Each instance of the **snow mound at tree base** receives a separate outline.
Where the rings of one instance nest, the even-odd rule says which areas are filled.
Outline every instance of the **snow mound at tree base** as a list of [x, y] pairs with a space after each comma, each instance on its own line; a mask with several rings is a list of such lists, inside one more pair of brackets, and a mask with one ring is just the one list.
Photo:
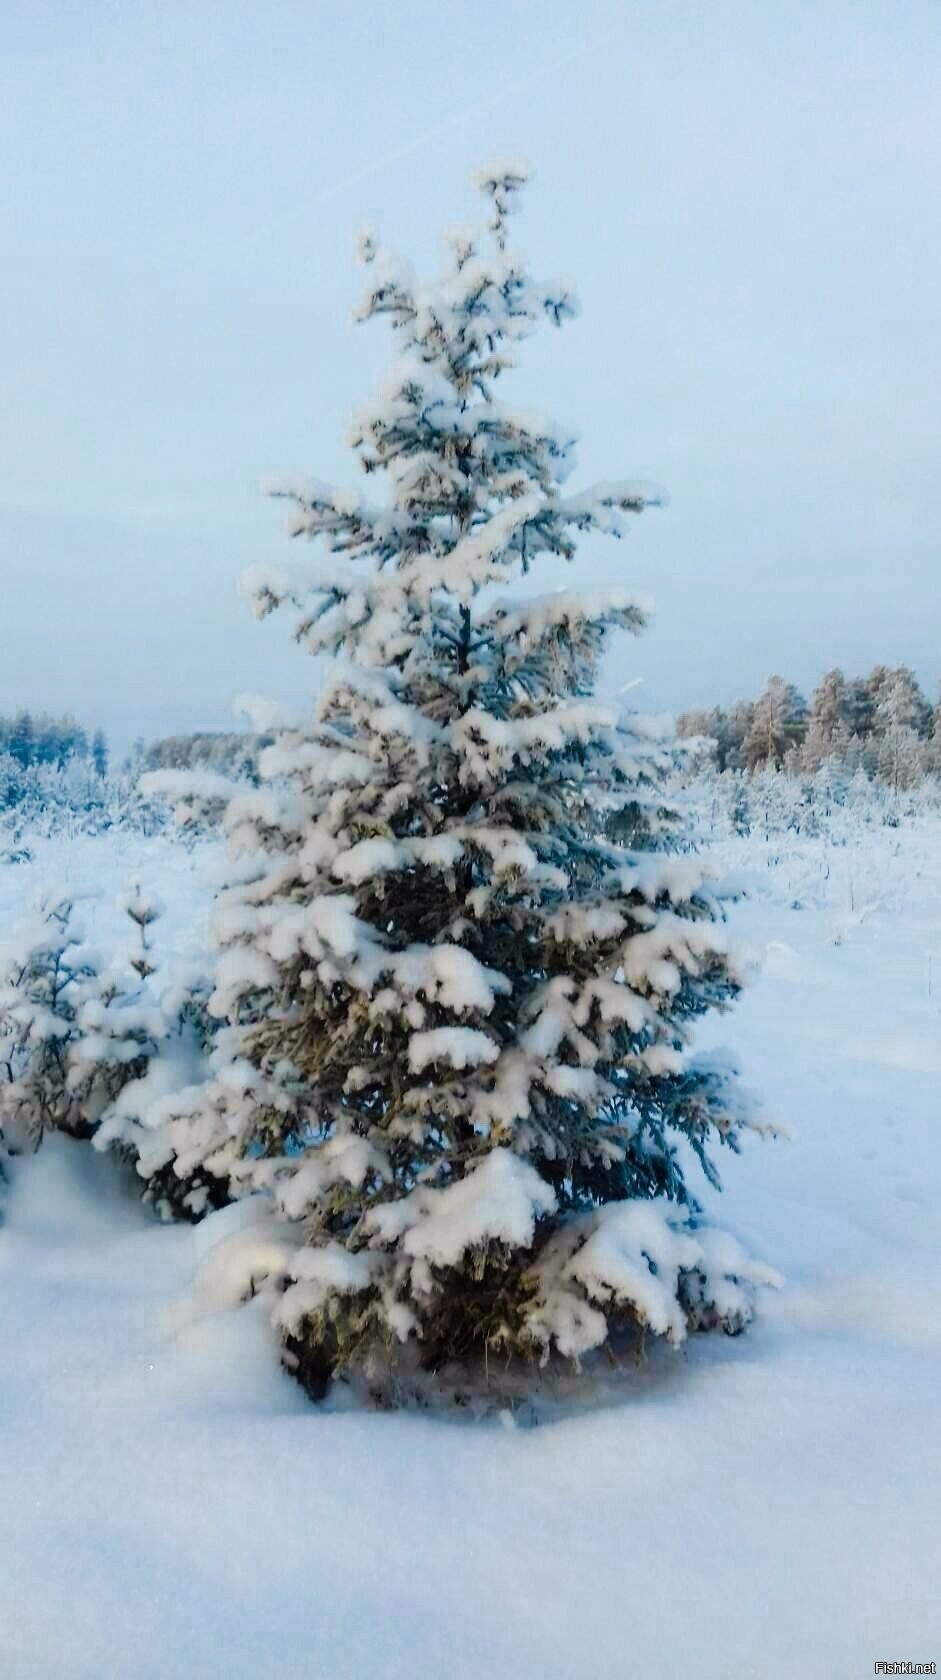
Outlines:
[[393, 1411], [404, 1408], [430, 1412], [458, 1422], [481, 1421], [495, 1417], [525, 1426], [649, 1395], [652, 1388], [670, 1385], [683, 1367], [683, 1351], [669, 1347], [635, 1323], [622, 1326], [609, 1340], [603, 1351], [595, 1351], [578, 1364], [555, 1353], [543, 1366], [520, 1358], [478, 1357], [431, 1368], [423, 1365], [420, 1346], [414, 1342], [376, 1347], [342, 1377], [331, 1379], [320, 1348], [291, 1338], [284, 1347], [284, 1366], [314, 1400], [325, 1402], [329, 1408]]
[[[735, 1238], [662, 1198], [622, 1202], [557, 1224], [553, 1234], [537, 1233], [534, 1248], [521, 1257], [495, 1242], [479, 1250], [455, 1287], [449, 1268], [431, 1267], [422, 1315], [402, 1315], [402, 1333], [395, 1336], [375, 1306], [369, 1264], [384, 1265], [390, 1257], [365, 1251], [354, 1256], [363, 1278], [333, 1266], [342, 1251], [305, 1244], [303, 1223], [281, 1219], [266, 1196], [255, 1196], [208, 1216], [197, 1230], [201, 1259], [183, 1315], [194, 1320], [262, 1296], [281, 1337], [284, 1364], [311, 1398], [321, 1402], [339, 1382], [349, 1398], [383, 1409], [404, 1405], [479, 1413], [547, 1401], [577, 1405], [600, 1387], [619, 1389], [661, 1342], [675, 1353], [691, 1331], [718, 1331], [737, 1336], [751, 1320], [759, 1286], [780, 1287], [781, 1275], [747, 1255]], [[330, 1276], [316, 1306], [298, 1316], [285, 1309], [300, 1278]]]

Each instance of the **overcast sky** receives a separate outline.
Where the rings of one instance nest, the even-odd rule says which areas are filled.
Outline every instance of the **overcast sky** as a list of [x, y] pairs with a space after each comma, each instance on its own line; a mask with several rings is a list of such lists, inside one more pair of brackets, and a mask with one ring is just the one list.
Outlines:
[[440, 228], [471, 215], [470, 169], [496, 154], [524, 155], [536, 174], [516, 236], [539, 272], [573, 278], [583, 303], [581, 319], [532, 343], [508, 398], [537, 404], [580, 430], [579, 479], [639, 476], [665, 485], [671, 505], [638, 521], [627, 542], [583, 550], [573, 581], [634, 583], [658, 603], [655, 629], [623, 652], [623, 670], [658, 709], [736, 697], [781, 669], [808, 687], [826, 666], [909, 661], [934, 693], [941, 666], [939, 399], [941, 384], [938, 188], [941, 172], [941, 6], [936, 2], [585, 0], [459, 0], [0, 0], [0, 156], [3, 304], [0, 314], [0, 712], [21, 704], [71, 710], [125, 740], [181, 727], [226, 727], [233, 695], [247, 689], [292, 699], [309, 687], [312, 671], [276, 621], [258, 627], [237, 598], [236, 578], [246, 563], [289, 556], [281, 508], [258, 493], [266, 473], [296, 470], [345, 479], [356, 470], [342, 443], [352, 407], [369, 396], [390, 350], [383, 328], [350, 323], [363, 279], [352, 261], [354, 231], [371, 218], [387, 241], [432, 264]]

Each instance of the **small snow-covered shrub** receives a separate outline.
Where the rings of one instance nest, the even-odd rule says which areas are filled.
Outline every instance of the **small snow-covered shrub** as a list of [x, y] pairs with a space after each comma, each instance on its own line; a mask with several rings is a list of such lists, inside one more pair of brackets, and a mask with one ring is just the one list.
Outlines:
[[79, 1008], [97, 973], [97, 961], [74, 927], [71, 903], [64, 900], [50, 902], [21, 924], [0, 947], [0, 1132], [9, 1151], [17, 1152], [35, 1147], [47, 1126], [79, 1135], [90, 1134], [81, 1106], [68, 1084], [68, 1056], [76, 1035]]
[[37, 838], [47, 838], [64, 833], [103, 834], [118, 830], [152, 835], [167, 823], [166, 809], [159, 803], [142, 795], [137, 787], [139, 771], [134, 765], [98, 773], [92, 759], [71, 758], [61, 763], [37, 763], [22, 767], [0, 754], [0, 860], [14, 858]]
[[165, 1140], [163, 1106], [181, 1090], [205, 1077], [207, 1046], [214, 1028], [207, 1011], [208, 988], [198, 980], [156, 988], [148, 931], [160, 912], [157, 903], [136, 887], [120, 901], [134, 931], [129, 949], [106, 967], [77, 931], [69, 901], [53, 902], [20, 925], [0, 951], [0, 1134], [9, 1153], [37, 1147], [47, 1129], [59, 1130], [116, 1151], [133, 1164], [142, 1183], [142, 1193], [163, 1215], [193, 1218], [229, 1199], [227, 1182], [201, 1174], [185, 1181]]
[[103, 978], [82, 1003], [70, 1057], [69, 1086], [79, 1095], [98, 1150], [114, 1149], [130, 1161], [142, 1183], [142, 1195], [165, 1218], [199, 1219], [206, 1210], [223, 1205], [230, 1198], [226, 1180], [203, 1171], [189, 1175], [168, 1139], [168, 1114], [181, 1097], [185, 1099], [206, 1079], [213, 1024], [208, 1013], [208, 983], [199, 975], [160, 983], [149, 932], [162, 911], [156, 899], [136, 886], [119, 901], [133, 928], [131, 946], [124, 956], [124, 981], [118, 971]]
[[114, 1150], [132, 1164], [141, 1184], [141, 1193], [162, 1218], [195, 1220], [232, 1199], [227, 1173], [214, 1173], [202, 1158], [192, 1163], [175, 1147], [174, 1119], [181, 1105], [188, 1114], [209, 1072], [209, 1053], [214, 1027], [207, 1010], [208, 988], [195, 979], [183, 987], [168, 987], [152, 1004], [136, 999], [116, 1010], [108, 1003], [86, 1015], [73, 1061], [73, 1078], [82, 1081], [87, 1092], [104, 1091], [106, 1102], [98, 1102], [93, 1144], [97, 1150]]
[[926, 870], [933, 878], [941, 813], [941, 780], [931, 775], [912, 789], [895, 790], [858, 772], [847, 776], [836, 763], [824, 763], [811, 775], [800, 779], [783, 771], [700, 773], [682, 788], [672, 788], [674, 798], [683, 805], [688, 833], [707, 846], [715, 864], [749, 891], [790, 908], [826, 910], [833, 918], [835, 939], [880, 911], [898, 912], [917, 900]]

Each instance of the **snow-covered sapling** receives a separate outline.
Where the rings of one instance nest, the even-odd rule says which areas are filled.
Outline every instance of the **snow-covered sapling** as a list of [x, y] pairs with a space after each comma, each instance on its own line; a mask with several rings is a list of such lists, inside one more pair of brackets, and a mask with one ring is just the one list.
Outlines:
[[50, 1126], [83, 1137], [90, 1131], [82, 1106], [68, 1083], [69, 1054], [78, 1032], [78, 1014], [88, 987], [95, 982], [98, 961], [74, 925], [72, 903], [64, 899], [49, 901], [19, 925], [0, 949], [0, 1133], [8, 1149], [14, 1152], [36, 1147]]
[[119, 905], [125, 912], [134, 926], [137, 936], [127, 959], [143, 983], [157, 970], [151, 959], [151, 948], [148, 936], [148, 930], [161, 914], [161, 907], [155, 899], [143, 893], [136, 882], [131, 892], [119, 901]]
[[208, 1044], [215, 1028], [207, 1011], [208, 987], [201, 973], [155, 984], [159, 971], [149, 932], [162, 913], [160, 902], [137, 884], [117, 901], [134, 928], [125, 971], [115, 967], [86, 990], [78, 1016], [76, 1037], [69, 1057], [69, 1085], [79, 1095], [98, 1150], [113, 1149], [132, 1163], [142, 1184], [142, 1195], [164, 1217], [198, 1218], [209, 1208], [229, 1200], [228, 1183], [201, 1171], [193, 1178], [171, 1142], [173, 1109], [181, 1099], [186, 1103], [208, 1074]]

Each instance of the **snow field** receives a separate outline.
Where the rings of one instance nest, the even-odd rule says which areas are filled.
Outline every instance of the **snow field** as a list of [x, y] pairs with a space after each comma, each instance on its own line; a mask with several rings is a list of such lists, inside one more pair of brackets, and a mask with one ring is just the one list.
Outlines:
[[[755, 895], [730, 911], [732, 934], [766, 951], [764, 976], [727, 1017], [700, 1025], [701, 1043], [730, 1045], [790, 1140], [750, 1141], [742, 1158], [720, 1157], [726, 1194], [705, 1197], [711, 1212], [789, 1280], [744, 1338], [692, 1338], [680, 1352], [663, 1349], [585, 1411], [556, 1399], [533, 1429], [506, 1417], [480, 1424], [310, 1405], [277, 1366], [262, 1303], [227, 1306], [226, 1254], [238, 1245], [245, 1209], [228, 1209], [194, 1228], [159, 1226], [109, 1160], [57, 1138], [14, 1168], [0, 1229], [0, 1534], [0, 1619], [3, 1680], [160, 1680], [169, 1675], [266, 1680], [513, 1676], [515, 1680], [623, 1680], [623, 1676], [849, 1680], [881, 1658], [936, 1659], [941, 1628], [937, 1398], [941, 1379], [941, 1144], [937, 1096], [941, 1040], [941, 824], [927, 822], [861, 839], [848, 866], [836, 868], [823, 840], [782, 841], [773, 871], [762, 839], [722, 841], [719, 866], [751, 876]], [[0, 867], [0, 934], [49, 887], [66, 886], [83, 905], [89, 936], [103, 944], [124, 934], [115, 899], [135, 879], [167, 907], [154, 935], [185, 958], [204, 941], [214, 850], [119, 836], [36, 843], [34, 862]]]

